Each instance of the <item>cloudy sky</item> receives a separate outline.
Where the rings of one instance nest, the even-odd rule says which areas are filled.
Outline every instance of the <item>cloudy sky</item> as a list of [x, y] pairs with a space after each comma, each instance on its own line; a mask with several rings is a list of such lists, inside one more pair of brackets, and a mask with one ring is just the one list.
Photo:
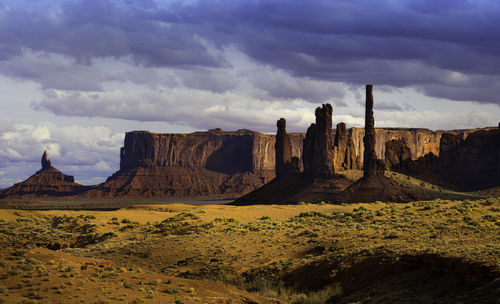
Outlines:
[[85, 185], [99, 183], [118, 169], [120, 148], [126, 131], [187, 132], [219, 127], [225, 130], [247, 128], [263, 132], [274, 132], [275, 121], [281, 117], [287, 117], [289, 131], [304, 131], [313, 120], [314, 108], [327, 101], [334, 107], [334, 122], [345, 121], [349, 127], [363, 125], [364, 83], [374, 83], [376, 127], [424, 127], [432, 129], [448, 129], [495, 126], [500, 118], [500, 1], [494, 0], [299, 0], [184, 0], [0, 0], [0, 188], [25, 179], [39, 169], [42, 152], [46, 150], [55, 166]]

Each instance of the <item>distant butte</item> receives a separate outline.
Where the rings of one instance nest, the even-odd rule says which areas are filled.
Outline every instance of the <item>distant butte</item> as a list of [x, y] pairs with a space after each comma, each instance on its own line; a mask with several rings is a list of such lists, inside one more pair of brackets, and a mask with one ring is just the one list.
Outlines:
[[3, 190], [0, 194], [0, 198], [40, 198], [55, 197], [70, 196], [78, 194], [85, 190], [87, 188], [75, 182], [73, 176], [67, 175], [52, 166], [51, 162], [47, 157], [47, 152], [44, 151], [41, 161], [42, 168], [26, 180], [16, 184], [9, 188]]

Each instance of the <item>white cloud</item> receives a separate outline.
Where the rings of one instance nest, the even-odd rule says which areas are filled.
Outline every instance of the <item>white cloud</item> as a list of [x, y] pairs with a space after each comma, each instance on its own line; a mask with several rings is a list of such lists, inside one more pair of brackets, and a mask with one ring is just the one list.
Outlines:
[[89, 127], [79, 126], [59, 127], [53, 123], [45, 122], [37, 125], [15, 124], [11, 125], [10, 130], [0, 131], [0, 167], [2, 171], [7, 173], [2, 175], [0, 182], [0, 187], [10, 186], [13, 182], [17, 182], [25, 179], [40, 169], [40, 159], [45, 149], [54, 166], [67, 174], [75, 176], [76, 181], [93, 179], [97, 177], [101, 182], [119, 168], [119, 149], [123, 143], [124, 133], [116, 133], [105, 127], [99, 126]]

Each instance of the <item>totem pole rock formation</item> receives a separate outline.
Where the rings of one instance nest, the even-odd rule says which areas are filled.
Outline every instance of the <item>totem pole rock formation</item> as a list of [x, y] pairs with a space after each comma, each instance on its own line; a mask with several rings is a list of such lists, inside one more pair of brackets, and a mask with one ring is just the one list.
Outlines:
[[[260, 188], [237, 199], [232, 203], [236, 205], [289, 203], [304, 202], [336, 201], [339, 194], [353, 183], [344, 176], [334, 174], [334, 148], [332, 144], [332, 108], [330, 103], [316, 109], [316, 122], [309, 127], [303, 142], [303, 157], [304, 171], [301, 175], [299, 168], [299, 159], [292, 156], [292, 149], [289, 137], [286, 131], [286, 121], [282, 118], [277, 121], [277, 131], [275, 147], [276, 158], [276, 178]], [[346, 139], [338, 139], [343, 141], [344, 153], [346, 148]], [[346, 136], [348, 132], [343, 132]]]
[[372, 90], [374, 85], [366, 85], [366, 95], [365, 118], [365, 135], [363, 140], [365, 149], [364, 150], [364, 177], [370, 177], [378, 175], [383, 177], [385, 169], [385, 165], [382, 161], [377, 159], [375, 150], [376, 142], [376, 137], [374, 126], [373, 105], [374, 104]]
[[286, 131], [286, 121], [283, 117], [277, 121], [277, 130], [275, 146], [275, 156], [276, 162], [275, 167], [276, 177], [279, 178], [291, 174], [297, 174], [299, 171], [299, 159], [296, 157], [292, 157], [292, 145], [289, 137]]
[[334, 174], [334, 165], [332, 143], [332, 114], [333, 110], [331, 104], [323, 104], [322, 107], [318, 107], [315, 112], [316, 119], [316, 123], [311, 125], [308, 129], [303, 144], [303, 156], [304, 174], [309, 177], [328, 178], [332, 177]]
[[47, 157], [47, 153], [45, 150], [44, 152], [41, 159], [41, 166], [42, 166], [41, 170], [45, 170], [50, 168], [51, 166], [51, 162]]
[[385, 161], [377, 159], [375, 151], [375, 145], [376, 143], [374, 125], [372, 85], [366, 85], [366, 101], [365, 124], [364, 151], [364, 176], [359, 180], [343, 192], [339, 197], [339, 202], [353, 203], [362, 202], [385, 201], [401, 202], [410, 200], [411, 198], [407, 192], [392, 180], [384, 176], [385, 166]]

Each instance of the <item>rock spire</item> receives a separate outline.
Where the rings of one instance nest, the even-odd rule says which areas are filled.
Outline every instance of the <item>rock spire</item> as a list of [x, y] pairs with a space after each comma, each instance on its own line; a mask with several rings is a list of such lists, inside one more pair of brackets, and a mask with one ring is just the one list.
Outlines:
[[303, 157], [304, 171], [305, 175], [312, 177], [329, 178], [334, 175], [333, 147], [332, 142], [332, 114], [333, 110], [331, 104], [323, 104], [322, 107], [318, 107], [315, 112], [316, 119], [316, 123], [311, 125], [308, 129], [303, 144]]
[[51, 162], [47, 157], [47, 153], [45, 150], [42, 156], [41, 161], [42, 170], [45, 170], [51, 167]]

